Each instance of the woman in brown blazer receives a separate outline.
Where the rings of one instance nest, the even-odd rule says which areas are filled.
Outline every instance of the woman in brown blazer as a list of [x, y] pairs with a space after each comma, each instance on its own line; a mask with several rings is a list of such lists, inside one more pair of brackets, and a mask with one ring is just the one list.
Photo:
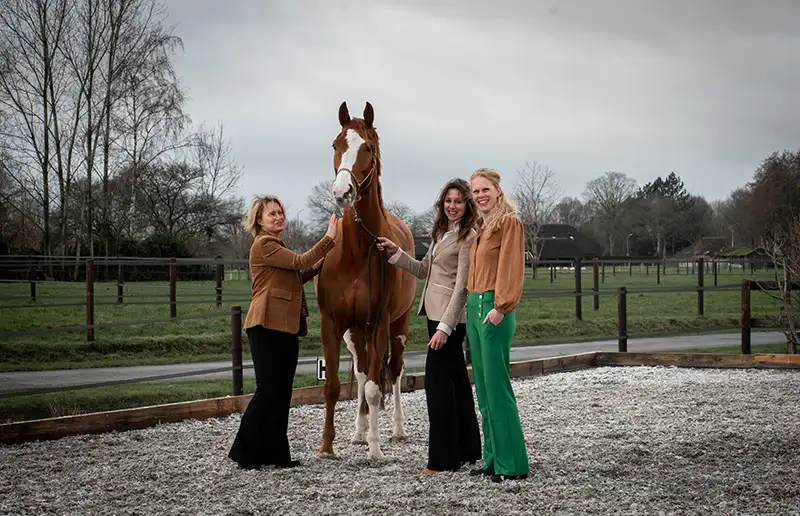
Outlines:
[[252, 203], [248, 212], [246, 226], [255, 239], [250, 250], [249, 264], [252, 278], [252, 299], [244, 324], [250, 347], [256, 378], [256, 389], [242, 417], [239, 429], [228, 456], [243, 469], [259, 469], [264, 466], [295, 467], [300, 462], [291, 459], [287, 433], [289, 411], [299, 351], [299, 337], [307, 334], [306, 318], [308, 314], [303, 284], [315, 276], [324, 256], [333, 248], [338, 229], [336, 215], [331, 216], [325, 236], [308, 252], [298, 255], [285, 247], [279, 237], [286, 226], [285, 207], [278, 197], [268, 195], [257, 197]]
[[436, 203], [436, 211], [430, 246], [422, 261], [415, 260], [390, 240], [381, 237], [378, 249], [385, 249], [390, 262], [425, 280], [418, 313], [426, 315], [430, 338], [425, 369], [425, 387], [429, 421], [429, 455], [427, 467], [421, 471], [425, 475], [447, 470], [456, 471], [466, 462], [476, 462], [481, 456], [481, 442], [471, 387], [461, 346], [466, 333], [465, 318], [466, 285], [469, 267], [469, 252], [474, 236], [477, 211], [471, 196], [469, 183], [460, 179], [450, 180], [444, 187]]

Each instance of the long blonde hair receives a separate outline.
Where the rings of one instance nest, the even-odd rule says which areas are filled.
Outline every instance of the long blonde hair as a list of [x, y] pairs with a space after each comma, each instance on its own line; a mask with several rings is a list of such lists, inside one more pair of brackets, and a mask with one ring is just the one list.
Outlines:
[[481, 177], [490, 181], [499, 192], [497, 202], [493, 209], [487, 214], [480, 213], [481, 230], [489, 234], [499, 230], [507, 218], [517, 217], [517, 209], [514, 203], [505, 194], [500, 188], [500, 184], [501, 176], [494, 168], [479, 168], [473, 172], [470, 178], [470, 182], [477, 177]]
[[271, 202], [277, 203], [283, 211], [285, 217], [286, 211], [284, 204], [277, 196], [271, 195], [263, 195], [259, 196], [255, 196], [247, 212], [247, 216], [244, 224], [245, 228], [254, 238], [260, 234], [263, 230], [261, 223], [262, 213], [267, 204]]

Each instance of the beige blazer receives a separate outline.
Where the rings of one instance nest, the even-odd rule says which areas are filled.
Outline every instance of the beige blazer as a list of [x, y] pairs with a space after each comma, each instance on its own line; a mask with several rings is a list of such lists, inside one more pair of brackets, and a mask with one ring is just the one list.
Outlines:
[[476, 231], [472, 229], [462, 241], [457, 240], [457, 233], [451, 234], [437, 246], [435, 251], [431, 257], [435, 242], [432, 243], [422, 260], [416, 260], [400, 249], [389, 261], [413, 274], [417, 277], [425, 280], [417, 315], [426, 315], [429, 319], [443, 323], [453, 330], [458, 322], [465, 323], [465, 311], [466, 289], [469, 267], [469, 254]]

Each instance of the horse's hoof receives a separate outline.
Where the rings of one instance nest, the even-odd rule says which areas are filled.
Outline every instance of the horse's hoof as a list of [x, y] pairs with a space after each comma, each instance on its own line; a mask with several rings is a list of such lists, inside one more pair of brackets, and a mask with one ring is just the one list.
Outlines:
[[325, 458], [332, 459], [336, 458], [336, 457], [335, 453], [331, 451], [327, 451], [319, 450], [316, 455], [320, 458]]
[[381, 452], [376, 452], [378, 453], [369, 453], [368, 455], [368, 459], [373, 460], [385, 460], [386, 456]]
[[391, 436], [390, 440], [393, 442], [401, 442], [406, 441], [409, 439], [409, 435], [407, 433], [404, 433], [400, 434], [396, 434]]
[[363, 436], [354, 436], [351, 440], [351, 444], [356, 444], [360, 445], [367, 444], [366, 438]]

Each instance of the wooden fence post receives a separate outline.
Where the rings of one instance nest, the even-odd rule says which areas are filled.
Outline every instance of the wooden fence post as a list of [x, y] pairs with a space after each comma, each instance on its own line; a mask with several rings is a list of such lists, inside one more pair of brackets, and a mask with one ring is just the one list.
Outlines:
[[741, 319], [740, 323], [741, 329], [741, 352], [744, 354], [751, 354], [751, 285], [749, 280], [743, 280], [741, 288]]
[[242, 311], [241, 306], [235, 306], [231, 309], [232, 365], [232, 395], [243, 395], [243, 359], [242, 336]]
[[[222, 303], [223, 277], [224, 279], [224, 264], [218, 263], [216, 267], [216, 288], [215, 286], [216, 294], [216, 306], [220, 307]], [[217, 260], [221, 259], [221, 257], [216, 257]]]
[[86, 298], [86, 314], [87, 336], [87, 341], [92, 342], [95, 340], [94, 324], [95, 319], [94, 308], [94, 289], [93, 266], [93, 259], [87, 259], [85, 263]]
[[593, 290], [594, 294], [593, 299], [593, 308], [595, 311], [599, 310], [599, 263], [597, 258], [593, 258]]
[[718, 286], [718, 274], [719, 264], [718, 260], [714, 259], [712, 263], [713, 265], [713, 271], [714, 287]]
[[169, 260], [169, 285], [170, 307], [170, 318], [174, 320], [177, 316], [177, 303], [176, 299], [177, 283], [177, 266], [175, 257], [171, 257]]
[[618, 352], [627, 352], [627, 299], [626, 297], [627, 291], [626, 287], [620, 287], [618, 290]]
[[117, 303], [122, 304], [124, 300], [124, 278], [123, 274], [124, 272], [122, 263], [118, 264], [117, 277]]
[[582, 298], [581, 294], [582, 290], [581, 279], [582, 274], [581, 271], [581, 258], [576, 258], [574, 262], [575, 268], [574, 274], [575, 284], [575, 314], [578, 321], [582, 320]]
[[601, 283], [604, 283], [605, 281], [605, 264], [604, 262], [601, 266]]
[[699, 257], [697, 263], [697, 303], [698, 315], [704, 315], [704, 261], [702, 257]]
[[657, 284], [660, 284], [661, 282], [661, 262], [657, 262]]
[[34, 263], [30, 268], [28, 273], [30, 285], [30, 300], [35, 303], [37, 299], [36, 287], [37, 273], [36, 265]]

